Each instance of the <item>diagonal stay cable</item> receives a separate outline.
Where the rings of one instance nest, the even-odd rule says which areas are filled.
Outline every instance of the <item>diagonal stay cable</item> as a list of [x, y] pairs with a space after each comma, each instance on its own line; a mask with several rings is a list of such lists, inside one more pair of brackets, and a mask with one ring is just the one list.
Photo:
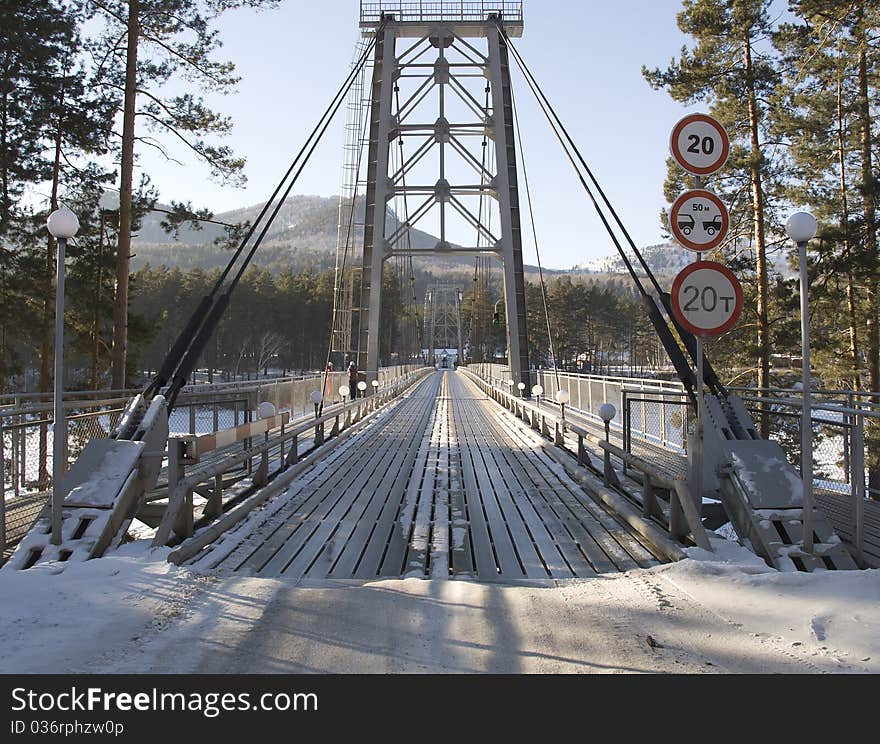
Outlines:
[[[620, 218], [541, 88], [500, 24], [499, 29], [556, 135], [566, 152], [585, 188], [586, 184], [563, 140], [562, 135], [586, 172], [628, 243], [655, 289], [660, 302], [692, 360], [696, 363], [697, 359], [696, 338], [682, 326], [672, 311], [668, 295], [661, 287], [622, 222]], [[648, 309], [657, 331], [661, 336], [671, 360], [686, 386], [690, 386], [693, 375], [692, 370], [685, 373], [680, 355], [668, 325], [657, 310], [649, 309], [657, 306], [645, 292], [631, 265], [592, 194], [588, 189], [594, 206], [645, 300], [651, 303]], [[726, 396], [726, 391], [703, 352], [704, 378], [713, 393]], [[666, 330], [658, 325], [657, 320], [661, 321]]]
[[520, 165], [522, 170], [532, 232], [536, 253], [543, 306], [548, 336], [549, 351], [552, 359], [557, 390], [561, 390], [557, 358], [555, 352], [547, 299], [546, 285], [544, 279], [536, 227], [535, 223], [533, 206], [521, 134], [514, 93], [512, 87], [510, 91], [512, 114], [515, 128], [520, 159]]
[[[364, 64], [376, 39], [364, 53], [329, 104], [271, 195], [216, 281], [211, 290], [201, 301], [164, 359], [159, 371], [142, 393], [143, 399], [148, 400], [172, 378], [216, 302], [215, 297], [230, 273], [291, 174], [304, 156], [310, 144], [316, 137], [320, 138], [338, 106], [338, 101], [343, 100], [355, 77], [357, 69]], [[268, 223], [270, 224], [277, 213], [277, 209]]]
[[201, 353], [228, 305], [232, 294], [289, 194], [311, 157], [345, 98], [355, 79], [357, 74], [368, 58], [384, 25], [384, 21], [377, 31], [376, 35], [337, 93], [327, 111], [316, 129], [318, 133], [312, 138], [313, 142], [270, 216], [227, 289], [213, 305], [182, 360], [175, 371], [166, 394], [169, 412], [172, 408], [180, 391], [185, 384]]

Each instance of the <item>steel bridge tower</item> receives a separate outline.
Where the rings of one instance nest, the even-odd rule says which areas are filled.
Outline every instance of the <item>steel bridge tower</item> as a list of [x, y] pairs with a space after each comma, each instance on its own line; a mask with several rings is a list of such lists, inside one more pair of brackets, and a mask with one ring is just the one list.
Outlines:
[[426, 348], [429, 362], [436, 363], [435, 352], [439, 347], [445, 350], [456, 349], [457, 355], [457, 364], [463, 363], [462, 322], [461, 312], [462, 300], [462, 289], [453, 283], [436, 283], [429, 286], [426, 291], [424, 316]]
[[[498, 259], [502, 265], [507, 324], [508, 360], [512, 378], [530, 385], [518, 183], [508, 48], [497, 24], [502, 23], [508, 37], [521, 37], [523, 29], [522, 2], [403, 3], [389, 0], [384, 2], [361, 2], [361, 33], [376, 40], [370, 98], [370, 112], [362, 277], [363, 305], [360, 309], [360, 367], [373, 380], [378, 371], [383, 265], [392, 256], [434, 254], [489, 255]], [[436, 230], [440, 240], [432, 247], [414, 247], [408, 236], [417, 223], [425, 230]], [[390, 215], [389, 202], [401, 199], [417, 206], [397, 222]]]

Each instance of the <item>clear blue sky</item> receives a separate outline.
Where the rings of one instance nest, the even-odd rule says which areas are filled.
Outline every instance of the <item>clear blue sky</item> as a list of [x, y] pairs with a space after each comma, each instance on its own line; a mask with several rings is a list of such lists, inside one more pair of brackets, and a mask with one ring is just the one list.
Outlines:
[[[681, 0], [635, 0], [612, 3], [596, 0], [524, 0], [525, 33], [516, 43], [639, 246], [660, 242], [659, 211], [666, 206], [662, 194], [670, 129], [681, 116], [704, 107], [683, 108], [662, 91], [653, 91], [641, 77], [641, 65], [665, 66], [686, 41], [674, 22]], [[236, 95], [209, 99], [218, 110], [232, 117], [236, 127], [226, 142], [247, 159], [248, 186], [242, 190], [210, 182], [206, 167], [187, 159], [185, 167], [161, 162], [145, 152], [142, 161], [164, 201], [183, 200], [218, 212], [266, 200], [348, 71], [358, 34], [359, 3], [355, 0], [285, 1], [277, 11], [235, 11], [222, 19], [220, 29], [224, 45], [217, 56], [234, 60], [241, 79]], [[527, 88], [516, 73], [514, 79], [543, 263], [561, 269], [615, 251]], [[340, 192], [343, 128], [341, 118], [335, 121], [294, 192], [328, 196]], [[534, 249], [529, 238], [524, 247], [524, 261], [534, 264]]]

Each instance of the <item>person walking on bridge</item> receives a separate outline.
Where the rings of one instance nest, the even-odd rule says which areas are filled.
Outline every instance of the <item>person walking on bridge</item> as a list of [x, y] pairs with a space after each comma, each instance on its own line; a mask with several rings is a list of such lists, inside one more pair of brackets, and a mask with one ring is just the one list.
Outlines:
[[358, 370], [355, 361], [351, 361], [349, 365], [348, 372], [349, 379], [348, 380], [348, 384], [350, 392], [350, 396], [351, 400], [357, 399], [358, 391], [357, 385], [358, 381]]
[[324, 397], [332, 400], [333, 378], [333, 362], [328, 362], [325, 373], [325, 384]]

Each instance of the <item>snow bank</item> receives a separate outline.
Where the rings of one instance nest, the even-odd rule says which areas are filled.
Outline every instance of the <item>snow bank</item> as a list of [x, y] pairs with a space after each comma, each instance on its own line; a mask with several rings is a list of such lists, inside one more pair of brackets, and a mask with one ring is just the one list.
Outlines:
[[688, 550], [687, 560], [650, 569], [729, 622], [740, 626], [755, 636], [766, 636], [781, 640], [788, 646], [805, 652], [822, 662], [822, 669], [831, 671], [880, 673], [880, 570], [803, 572], [776, 572], [745, 548], [726, 540], [712, 538], [715, 555], [694, 547]]

